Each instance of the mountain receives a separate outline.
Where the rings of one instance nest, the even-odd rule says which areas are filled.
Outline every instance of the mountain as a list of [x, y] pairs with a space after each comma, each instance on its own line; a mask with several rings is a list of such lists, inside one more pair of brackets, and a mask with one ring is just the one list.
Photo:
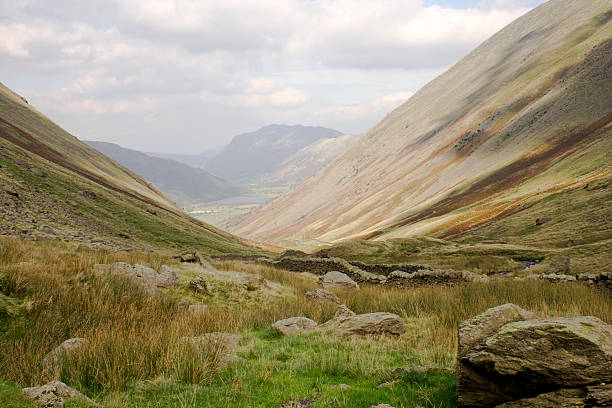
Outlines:
[[303, 148], [281, 162], [275, 171], [266, 175], [264, 181], [269, 184], [284, 185], [298, 184], [312, 176], [341, 153], [355, 140], [357, 136], [348, 134], [333, 138], [329, 138], [318, 140]]
[[194, 203], [218, 200], [229, 197], [239, 195], [245, 192], [244, 188], [216, 177], [205, 171], [173, 160], [150, 156], [138, 151], [124, 148], [116, 144], [96, 141], [83, 141], [87, 144], [150, 182], [168, 197], [182, 206]]
[[[491, 37], [447, 71], [424, 87], [354, 143], [331, 163], [299, 187], [269, 203], [234, 225], [232, 231], [243, 236], [294, 246], [308, 247], [351, 239], [383, 240], [425, 234], [441, 237], [460, 237], [470, 233], [496, 238], [503, 237], [518, 244], [563, 246], [576, 236], [586, 243], [610, 238], [610, 158], [612, 147], [612, 8], [609, 1], [552, 0], [524, 15]], [[553, 220], [541, 229], [536, 228], [534, 218], [538, 213]], [[575, 204], [572, 193], [580, 194], [580, 205]], [[594, 194], [590, 200], [583, 194]]]
[[223, 151], [224, 146], [220, 146], [205, 151], [199, 154], [192, 155], [186, 154], [177, 154], [158, 152], [144, 152], [149, 156], [162, 158], [169, 159], [191, 166], [195, 167], [199, 167], [203, 166], [206, 161], [214, 157]]
[[118, 248], [163, 248], [175, 251], [179, 248], [196, 248], [208, 253], [240, 252], [247, 253], [258, 252], [237, 238], [189, 216], [142, 178], [72, 136], [28, 104], [26, 100], [0, 84], [0, 214], [0, 234], [21, 236], [30, 239], [51, 238], [78, 241], [91, 246], [103, 245]]
[[246, 183], [259, 182], [266, 179], [268, 175], [276, 172], [284, 161], [303, 148], [319, 140], [339, 137], [343, 134], [335, 130], [321, 127], [277, 125], [270, 125], [253, 132], [242, 134], [234, 137], [229, 145], [218, 155], [207, 161], [204, 168], [214, 174], [229, 180]]

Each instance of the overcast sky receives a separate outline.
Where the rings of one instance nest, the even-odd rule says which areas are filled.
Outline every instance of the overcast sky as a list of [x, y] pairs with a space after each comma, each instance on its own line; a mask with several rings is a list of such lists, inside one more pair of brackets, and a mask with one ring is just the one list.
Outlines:
[[194, 154], [229, 142], [234, 135], [274, 123], [328, 126], [347, 133], [364, 133], [408, 97], [502, 27], [544, 1], [532, 0], [229, 0], [200, 1], [184, 0], [0, 0], [0, 81], [26, 98], [31, 104], [79, 138], [114, 142], [138, 150]]

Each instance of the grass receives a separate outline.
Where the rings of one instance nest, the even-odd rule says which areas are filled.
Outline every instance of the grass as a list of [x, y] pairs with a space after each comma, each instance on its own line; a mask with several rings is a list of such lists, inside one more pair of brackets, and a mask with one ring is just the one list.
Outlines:
[[[307, 301], [303, 294], [317, 285], [310, 275], [288, 272], [265, 266], [226, 261], [214, 264], [220, 270], [259, 274], [286, 290], [287, 296], [262, 296], [257, 304], [246, 298], [240, 301], [240, 288], [232, 296], [233, 302], [213, 301], [207, 314], [193, 315], [181, 309], [176, 300], [182, 296], [188, 276], [182, 276], [181, 287], [163, 291], [159, 297], [149, 297], [128, 281], [118, 278], [97, 276], [93, 271], [93, 264], [121, 261], [158, 267], [174, 261], [163, 254], [148, 252], [109, 252], [78, 249], [72, 244], [51, 241], [35, 243], [3, 238], [0, 242], [0, 293], [23, 306], [21, 313], [0, 316], [0, 400], [22, 400], [19, 387], [39, 385], [53, 378], [42, 372], [39, 362], [46, 353], [70, 337], [86, 337], [90, 345], [67, 358], [62, 370], [54, 376], [108, 407], [267, 407], [302, 398], [312, 399], [315, 407], [359, 407], [387, 403], [397, 407], [453, 407], [455, 403], [454, 373], [442, 370], [417, 371], [414, 367], [453, 368], [455, 364], [456, 328], [459, 322], [491, 307], [508, 302], [516, 303], [543, 316], [593, 315], [612, 323], [612, 301], [608, 294], [577, 284], [554, 285], [541, 282], [498, 281], [487, 285], [476, 284], [454, 287], [400, 289], [365, 286], [358, 292], [338, 293], [342, 301], [357, 313], [388, 311], [403, 316], [408, 332], [398, 338], [366, 339], [339, 339], [320, 332], [291, 338], [280, 336], [269, 327], [276, 320], [292, 316], [305, 316], [322, 323], [334, 315], [333, 307]], [[180, 338], [214, 331], [238, 333], [244, 335], [236, 353], [246, 360], [226, 367], [220, 366], [220, 351], [210, 347], [201, 354], [180, 345]], [[339, 384], [351, 385], [347, 390], [333, 388]], [[377, 388], [383, 382], [392, 382], [391, 387]], [[25, 401], [12, 406], [27, 406]]]

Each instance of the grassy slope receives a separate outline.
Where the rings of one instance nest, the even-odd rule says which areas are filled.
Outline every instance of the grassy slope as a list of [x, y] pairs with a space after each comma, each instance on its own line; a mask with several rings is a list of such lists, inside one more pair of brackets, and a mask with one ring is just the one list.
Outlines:
[[[32, 237], [42, 224], [50, 225], [60, 238], [71, 239], [77, 237], [85, 242], [97, 241], [125, 247], [180, 248], [197, 248], [206, 253], [258, 252], [233, 236], [188, 216], [140, 178], [84, 144], [26, 105], [3, 88], [0, 93], [0, 195], [4, 205], [0, 208], [0, 233]], [[43, 174], [31, 172], [32, 167], [41, 170]]]
[[[473, 284], [457, 287], [437, 287], [405, 290], [364, 286], [360, 292], [339, 293], [340, 299], [356, 312], [390, 311], [403, 317], [409, 331], [401, 337], [376, 340], [334, 339], [320, 333], [290, 338], [280, 337], [268, 328], [277, 319], [302, 315], [322, 323], [333, 315], [332, 307], [309, 302], [302, 296], [317, 285], [311, 278], [266, 267], [227, 262], [216, 264], [219, 269], [257, 273], [285, 288], [287, 295], [277, 298], [261, 298], [259, 303], [222, 304], [222, 292], [211, 297], [194, 294], [191, 301], [210, 304], [209, 313], [197, 316], [180, 309], [176, 300], [184, 293], [185, 279], [177, 289], [164, 290], [159, 298], [149, 298], [127, 282], [117, 278], [99, 277], [92, 273], [93, 263], [119, 261], [155, 266], [173, 261], [157, 253], [89, 251], [76, 250], [73, 244], [54, 242], [32, 243], [0, 238], [0, 291], [24, 306], [19, 316], [0, 316], [0, 380], [0, 400], [19, 396], [18, 388], [47, 381], [39, 366], [40, 359], [57, 344], [69, 337], [82, 336], [91, 340], [88, 349], [68, 359], [59, 378], [109, 407], [269, 407], [300, 398], [313, 399], [315, 407], [353, 407], [389, 403], [396, 407], [452, 407], [455, 403], [454, 373], [444, 371], [415, 372], [414, 367], [454, 368], [457, 322], [501, 303], [514, 302], [543, 316], [594, 315], [612, 323], [612, 301], [607, 294], [578, 284], [554, 285], [538, 282], [499, 282], [486, 285]], [[244, 337], [237, 352], [245, 361], [225, 368], [218, 366], [218, 352], [212, 349], [197, 357], [187, 348], [176, 347], [181, 336], [191, 336], [213, 331], [241, 333]], [[377, 389], [377, 385], [387, 381], [396, 381], [392, 387]], [[333, 389], [339, 383], [350, 384], [350, 390]]]
[[307, 248], [344, 239], [370, 237], [385, 239], [427, 234], [454, 236], [509, 214], [518, 207], [563, 190], [582, 187], [590, 179], [605, 177], [609, 172], [605, 152], [609, 151], [611, 135], [610, 120], [612, 102], [610, 84], [612, 12], [607, 1], [596, 2], [557, 0], [545, 4], [517, 20], [484, 43], [455, 66], [422, 89], [317, 175], [290, 193], [266, 205], [232, 230], [243, 235], [296, 246], [304, 240]]

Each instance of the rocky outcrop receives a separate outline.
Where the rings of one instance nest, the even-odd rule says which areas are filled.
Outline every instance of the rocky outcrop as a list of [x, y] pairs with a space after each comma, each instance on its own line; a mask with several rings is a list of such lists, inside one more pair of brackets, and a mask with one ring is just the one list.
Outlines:
[[259, 290], [270, 287], [265, 278], [257, 274], [242, 274], [239, 280], [234, 281], [234, 284], [248, 291]]
[[354, 281], [350, 277], [343, 273], [338, 271], [332, 271], [327, 273], [319, 279], [318, 283], [325, 289], [331, 289], [348, 290], [346, 291], [355, 290], [359, 290], [359, 285]]
[[25, 388], [22, 390], [29, 399], [31, 399], [36, 406], [42, 408], [64, 408], [66, 400], [73, 399], [78, 399], [90, 405], [100, 407], [100, 405], [96, 403], [83, 394], [76, 390], [59, 381], [54, 381], [42, 386]]
[[206, 280], [200, 276], [197, 276], [191, 280], [188, 285], [188, 288], [196, 293], [207, 295], [211, 294], [206, 281]]
[[150, 295], [156, 295], [158, 292], [157, 288], [169, 288], [175, 286], [178, 281], [178, 277], [175, 271], [164, 264], [158, 272], [151, 268], [137, 264], [133, 265], [123, 262], [117, 262], [112, 264], [99, 264], [95, 266], [95, 270], [99, 273], [110, 273], [125, 276], [142, 288]]
[[549, 273], [544, 274], [532, 274], [527, 276], [528, 280], [529, 279], [543, 280], [551, 283], [574, 282], [577, 280], [575, 276], [571, 275], [563, 274]]
[[541, 406], [571, 406], [578, 400], [584, 406], [599, 406], [586, 404], [586, 400], [605, 399], [606, 389], [601, 390], [592, 388], [612, 381], [612, 327], [594, 317], [581, 317], [541, 319], [515, 305], [504, 305], [490, 310], [459, 325], [457, 381], [459, 407], [494, 407], [502, 404], [506, 407]]
[[331, 292], [324, 289], [317, 288], [313, 291], [306, 292], [305, 297], [310, 300], [322, 303], [340, 304], [340, 300], [338, 296]]
[[305, 317], [292, 317], [286, 319], [280, 320], [274, 323], [272, 327], [277, 330], [281, 333], [285, 335], [290, 335], [299, 334], [306, 331], [314, 329], [318, 324], [314, 321]]
[[329, 331], [332, 335], [342, 337], [372, 336], [377, 337], [383, 335], [387, 335], [398, 336], [405, 333], [406, 329], [403, 320], [397, 315], [391, 313], [381, 312], [362, 314], [356, 314], [348, 309], [345, 305], [340, 305], [334, 318], [316, 327], [317, 331]]
[[473, 282], [485, 282], [489, 279], [487, 276], [475, 274], [469, 271], [437, 270], [422, 269], [416, 272], [410, 273], [399, 271], [392, 272], [387, 278], [385, 284], [389, 286], [402, 287], [426, 286], [432, 285], [446, 285], [451, 286], [464, 283]]
[[87, 339], [83, 338], [72, 338], [63, 342], [58, 346], [47, 354], [41, 361], [43, 372], [47, 377], [53, 378], [58, 376], [62, 368], [65, 358], [88, 346], [89, 343]]

